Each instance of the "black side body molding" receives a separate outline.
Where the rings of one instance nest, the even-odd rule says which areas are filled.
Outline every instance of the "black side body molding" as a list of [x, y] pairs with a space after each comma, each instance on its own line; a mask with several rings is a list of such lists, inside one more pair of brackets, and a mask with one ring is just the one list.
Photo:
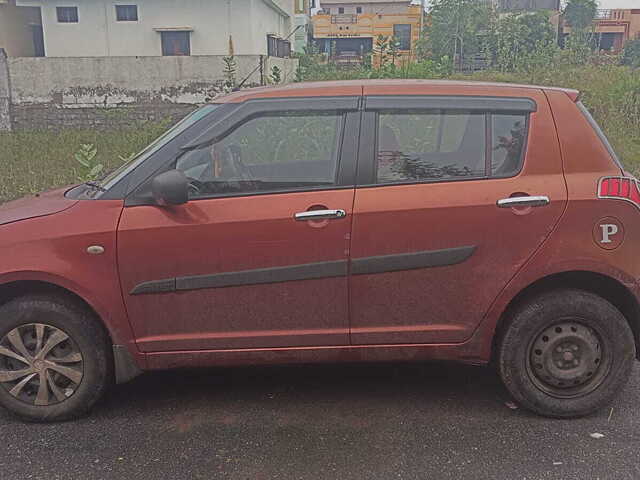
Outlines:
[[476, 249], [476, 245], [439, 250], [419, 252], [407, 254], [399, 254], [356, 259], [352, 260], [351, 271], [352, 275], [359, 275], [374, 274], [407, 270], [448, 266], [458, 264], [463, 262], [472, 256]]
[[[343, 260], [335, 261], [223, 273], [182, 277], [145, 282], [138, 285], [129, 293], [132, 295], [151, 294], [239, 286], [266, 284], [346, 276], [348, 272], [348, 260]], [[440, 250], [353, 259], [351, 263], [351, 274], [356, 275], [362, 275], [455, 265], [463, 262], [472, 256], [477, 246], [466, 246]]]

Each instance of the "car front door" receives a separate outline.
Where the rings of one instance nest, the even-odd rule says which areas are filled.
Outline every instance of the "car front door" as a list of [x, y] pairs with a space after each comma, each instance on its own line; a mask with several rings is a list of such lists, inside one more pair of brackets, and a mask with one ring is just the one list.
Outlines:
[[360, 159], [352, 235], [351, 294], [351, 335], [353, 344], [459, 343], [469, 338], [498, 294], [551, 232], [566, 205], [566, 190], [556, 132], [548, 103], [543, 93], [537, 90], [527, 90], [527, 96], [510, 97], [454, 96], [369, 96], [361, 134]]
[[206, 133], [164, 168], [182, 170], [190, 181], [190, 201], [184, 205], [164, 207], [134, 200], [124, 210], [118, 231], [119, 265], [124, 298], [140, 350], [147, 352], [343, 345], [349, 343], [347, 268], [359, 120], [359, 98], [313, 99], [248, 101], [234, 113], [210, 128], [218, 134]]

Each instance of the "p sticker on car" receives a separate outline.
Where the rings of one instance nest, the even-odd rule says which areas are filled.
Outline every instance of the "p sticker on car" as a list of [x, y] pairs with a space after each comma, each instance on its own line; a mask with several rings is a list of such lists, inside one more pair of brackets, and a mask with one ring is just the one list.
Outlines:
[[596, 222], [593, 229], [593, 238], [596, 244], [600, 247], [607, 250], [613, 250], [619, 247], [623, 243], [625, 234], [623, 224], [617, 219], [613, 217], [605, 217]]

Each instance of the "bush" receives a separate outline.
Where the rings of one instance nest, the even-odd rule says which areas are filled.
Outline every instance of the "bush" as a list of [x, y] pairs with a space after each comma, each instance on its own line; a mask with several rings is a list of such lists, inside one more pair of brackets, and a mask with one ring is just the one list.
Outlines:
[[622, 58], [622, 64], [629, 66], [633, 68], [640, 68], [640, 39], [628, 41], [625, 46]]

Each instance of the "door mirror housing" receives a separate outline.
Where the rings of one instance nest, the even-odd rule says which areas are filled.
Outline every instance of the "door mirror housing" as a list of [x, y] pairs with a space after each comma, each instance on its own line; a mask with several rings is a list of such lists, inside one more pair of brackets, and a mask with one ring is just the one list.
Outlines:
[[151, 188], [153, 197], [157, 204], [162, 206], [175, 205], [179, 205], [187, 203], [189, 199], [189, 182], [186, 176], [183, 172], [173, 169], [158, 175], [152, 181]]

